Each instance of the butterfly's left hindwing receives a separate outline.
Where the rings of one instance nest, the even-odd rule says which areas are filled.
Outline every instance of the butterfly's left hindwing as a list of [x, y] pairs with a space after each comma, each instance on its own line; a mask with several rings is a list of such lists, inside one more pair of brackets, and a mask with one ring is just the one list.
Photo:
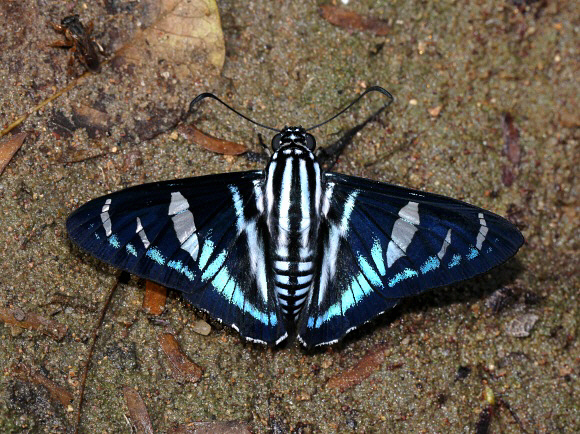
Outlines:
[[523, 243], [523, 238], [517, 229], [506, 220], [490, 212], [454, 199], [354, 177], [330, 173], [324, 175], [325, 187], [319, 249], [319, 269], [298, 326], [298, 337], [307, 346], [334, 343], [350, 331], [397, 304], [399, 299], [435, 287], [450, 284], [485, 272], [514, 255]]
[[236, 329], [246, 339], [273, 344], [287, 336], [275, 295], [269, 284], [270, 275], [266, 266], [265, 223], [261, 208], [263, 171], [241, 173], [223, 174], [141, 185], [92, 200], [75, 211], [67, 221], [67, 229], [72, 240], [83, 249], [102, 260], [127, 271], [183, 292], [185, 298], [195, 306], [210, 313], [211, 316]]

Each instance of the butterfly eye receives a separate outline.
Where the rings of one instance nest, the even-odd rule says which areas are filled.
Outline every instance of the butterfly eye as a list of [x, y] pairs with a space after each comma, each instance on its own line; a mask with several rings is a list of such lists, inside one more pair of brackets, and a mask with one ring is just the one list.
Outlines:
[[304, 134], [305, 138], [305, 144], [307, 148], [311, 151], [312, 151], [315, 149], [316, 145], [316, 141], [313, 135], [306, 133]]
[[282, 133], [279, 133], [275, 135], [272, 140], [272, 149], [275, 151], [277, 151], [281, 146]]

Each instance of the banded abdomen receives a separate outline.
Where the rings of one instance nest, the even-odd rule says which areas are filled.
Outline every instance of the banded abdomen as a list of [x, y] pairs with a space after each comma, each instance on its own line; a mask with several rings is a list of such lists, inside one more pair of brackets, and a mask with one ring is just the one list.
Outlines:
[[290, 322], [294, 322], [298, 316], [310, 291], [315, 270], [315, 262], [320, 210], [321, 184], [320, 168], [312, 152], [303, 146], [293, 144], [280, 148], [273, 156], [267, 170], [266, 189], [267, 222], [270, 235], [270, 244], [275, 290], [281, 307]]

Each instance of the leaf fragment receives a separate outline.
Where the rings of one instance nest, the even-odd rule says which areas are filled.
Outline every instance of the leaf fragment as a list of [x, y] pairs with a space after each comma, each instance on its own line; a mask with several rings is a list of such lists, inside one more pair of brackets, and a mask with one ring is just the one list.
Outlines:
[[163, 286], [151, 281], [147, 280], [146, 281], [145, 293], [142, 306], [144, 310], [150, 314], [155, 315], [161, 315], [165, 307], [166, 300], [167, 294], [167, 289]]
[[0, 175], [2, 174], [5, 168], [22, 145], [28, 133], [22, 132], [12, 136], [0, 143]]
[[179, 382], [196, 382], [200, 380], [203, 372], [202, 368], [190, 360], [182, 351], [177, 340], [173, 334], [166, 332], [159, 334], [158, 340], [162, 350], [169, 360], [169, 363], [173, 377]]
[[153, 434], [154, 432], [148, 412], [146, 405], [138, 392], [132, 388], [127, 386], [123, 388], [123, 394], [129, 411], [129, 415], [133, 426], [134, 426], [137, 433]]
[[206, 134], [192, 126], [183, 124], [178, 127], [178, 131], [184, 139], [185, 138], [209, 151], [224, 155], [239, 155], [245, 153], [248, 149], [245, 145], [216, 138]]
[[[340, 373], [330, 378], [326, 384], [326, 387], [336, 389], [343, 391], [360, 383], [367, 378], [379, 368], [385, 360], [388, 354], [388, 349], [385, 345], [375, 350], [369, 352], [363, 356], [355, 366]], [[398, 363], [389, 365], [388, 369], [390, 370], [398, 368], [403, 364]]]
[[23, 363], [19, 363], [12, 367], [12, 372], [14, 376], [22, 381], [40, 385], [44, 387], [48, 390], [52, 400], [61, 404], [66, 407], [73, 401], [73, 395], [68, 390], [43, 375], [35, 369]]
[[241, 421], [214, 421], [212, 422], [193, 422], [186, 424], [179, 425], [171, 431], [171, 434], [250, 434], [251, 432], [248, 427], [247, 424]]
[[387, 22], [373, 17], [365, 16], [359, 14], [339, 6], [327, 5], [320, 6], [320, 12], [323, 18], [333, 25], [352, 31], [367, 31], [373, 33], [378, 36], [384, 36], [388, 34], [390, 29]]
[[19, 308], [10, 309], [8, 308], [0, 307], [0, 321], [23, 328], [37, 330], [44, 334], [51, 336], [58, 341], [64, 338], [68, 329], [67, 326], [53, 320], [48, 319], [34, 313], [26, 312]]

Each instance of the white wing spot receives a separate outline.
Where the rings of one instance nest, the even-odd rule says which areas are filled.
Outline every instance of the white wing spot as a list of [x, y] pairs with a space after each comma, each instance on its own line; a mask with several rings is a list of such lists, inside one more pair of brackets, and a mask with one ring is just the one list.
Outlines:
[[478, 215], [480, 224], [480, 227], [479, 232], [477, 236], [476, 243], [476, 249], [481, 250], [484, 241], [488, 232], [488, 228], [483, 213], [479, 213]]
[[444, 256], [446, 252], [448, 246], [450, 245], [451, 241], [451, 229], [449, 229], [446, 235], [446, 237], [444, 241], [440, 250], [437, 255], [439, 259], [442, 259]]
[[112, 224], [110, 219], [109, 210], [111, 202], [111, 199], [107, 199], [104, 204], [101, 211], [100, 217], [107, 237], [109, 237], [112, 233]]
[[391, 235], [391, 240], [387, 247], [387, 266], [390, 268], [395, 261], [406, 254], [406, 250], [410, 244], [417, 229], [415, 225], [418, 225], [420, 222], [418, 210], [418, 203], [410, 201], [398, 212], [399, 218], [395, 222]]
[[181, 248], [189, 253], [193, 260], [197, 260], [199, 249], [199, 241], [196, 232], [196, 228], [193, 215], [189, 208], [189, 204], [186, 198], [179, 192], [171, 192], [171, 201], [169, 206], [168, 215], [172, 216], [173, 225], [177, 237], [181, 245]]
[[150, 243], [146, 235], [140, 219], [138, 216], [136, 219], [136, 223], [137, 227], [136, 228], [136, 232], [140, 237], [145, 249], [149, 249]]

